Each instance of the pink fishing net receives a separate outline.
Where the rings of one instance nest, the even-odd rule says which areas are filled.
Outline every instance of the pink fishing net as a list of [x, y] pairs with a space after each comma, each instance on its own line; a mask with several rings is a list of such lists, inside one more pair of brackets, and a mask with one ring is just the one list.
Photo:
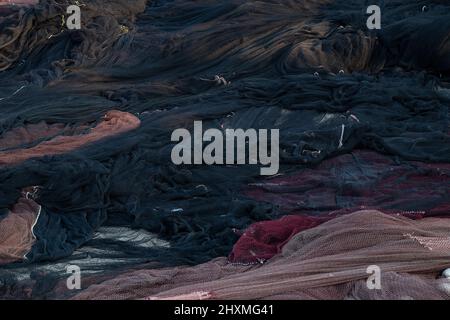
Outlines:
[[35, 240], [35, 237], [33, 233], [33, 226], [38, 218], [41, 208], [36, 202], [31, 199], [26, 198], [25, 193], [7, 214], [4, 218], [0, 220], [0, 265], [5, 264], [24, 259], [25, 255], [31, 248]]
[[[0, 165], [12, 165], [17, 164], [31, 158], [61, 154], [72, 151], [85, 145], [102, 139], [108, 137], [129, 131], [137, 128], [140, 124], [140, 120], [135, 116], [129, 113], [114, 110], [106, 113], [105, 117], [98, 125], [93, 128], [87, 134], [68, 136], [59, 136], [43, 142], [31, 148], [17, 149], [13, 151], [4, 151], [0, 152]], [[24, 131], [17, 129], [11, 133], [6, 134], [5, 140], [15, 135], [17, 141], [12, 143], [25, 142], [37, 138], [43, 133], [41, 124], [41, 130], [37, 130], [36, 135], [30, 133], [30, 129]], [[59, 126], [55, 125], [47, 128], [46, 133], [52, 132], [58, 130]], [[35, 126], [30, 128], [32, 129], [39, 128], [39, 126]], [[5, 145], [9, 144], [4, 142]]]

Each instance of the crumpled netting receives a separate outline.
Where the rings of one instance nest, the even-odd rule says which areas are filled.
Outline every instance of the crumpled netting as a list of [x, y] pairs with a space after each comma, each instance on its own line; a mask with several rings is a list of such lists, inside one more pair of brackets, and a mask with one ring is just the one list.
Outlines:
[[[443, 280], [436, 280], [439, 271], [449, 266], [449, 254], [450, 240], [449, 236], [450, 220], [445, 219], [427, 218], [420, 220], [413, 220], [403, 217], [395, 217], [375, 211], [361, 211], [336, 218], [321, 225], [298, 233], [285, 245], [281, 253], [263, 265], [251, 266], [229, 264], [223, 257], [204, 264], [192, 267], [181, 267], [170, 269], [144, 269], [123, 274], [117, 277], [89, 287], [74, 297], [76, 299], [158, 299], [182, 297], [196, 298], [195, 293], [202, 293], [204, 297], [215, 299], [238, 299], [297, 298], [358, 299], [374, 298], [399, 299], [438, 299], [449, 298], [448, 293], [440, 285]], [[381, 271], [381, 290], [372, 291], [367, 286], [367, 267], [377, 265]], [[444, 245], [427, 247], [410, 236], [420, 236], [432, 243], [439, 238]]]
[[30, 124], [23, 127], [18, 127], [6, 132], [4, 132], [0, 138], [0, 151], [12, 150], [29, 146], [40, 142], [50, 138], [54, 136], [60, 135], [66, 133], [68, 128], [65, 125], [56, 123], [50, 125], [43, 121], [35, 124]]
[[[14, 165], [30, 159], [67, 153], [88, 144], [119, 134], [138, 128], [140, 124], [139, 119], [133, 115], [128, 113], [117, 111], [109, 111], [104, 117], [101, 122], [84, 135], [61, 136], [57, 136], [52, 139], [42, 142], [32, 147], [5, 151], [0, 151], [0, 166]], [[8, 139], [8, 136], [3, 139]]]
[[[82, 32], [75, 32], [71, 34], [64, 33], [67, 29], [65, 22], [68, 15], [66, 11], [67, 7], [75, 3], [67, 0], [43, 0], [37, 5], [26, 9], [22, 7], [0, 11], [2, 32], [0, 38], [0, 51], [2, 59], [0, 63], [0, 70], [7, 70], [14, 64], [18, 63], [26, 69], [34, 69], [38, 72], [48, 73], [45, 67], [40, 70], [40, 65], [34, 63], [40, 60], [47, 66], [53, 65], [64, 68], [77, 66], [90, 60], [94, 65], [104, 58], [106, 49], [119, 37], [122, 31], [120, 21], [127, 21], [132, 22], [137, 13], [143, 11], [146, 1], [142, 0], [122, 1], [118, 0], [108, 1], [95, 0], [87, 1], [80, 1], [79, 5], [83, 8], [82, 22], [84, 27]], [[62, 34], [62, 40], [54, 42], [50, 41], [53, 37]], [[54, 55], [49, 59], [46, 55]]]
[[412, 161], [401, 161], [370, 151], [358, 150], [328, 159], [316, 166], [302, 169], [280, 177], [271, 178], [251, 184], [245, 191], [246, 195], [255, 200], [268, 202], [283, 208], [286, 212], [313, 215], [325, 215], [330, 217], [360, 209], [382, 209], [383, 212], [406, 215], [419, 218], [425, 216], [446, 216], [450, 209], [450, 163], [427, 163]]
[[0, 0], [0, 5], [5, 6], [10, 6], [11, 4], [16, 5], [20, 5], [25, 6], [34, 5], [40, 2], [38, 1], [40, 0], [4, 0]]
[[[407, 166], [412, 174], [431, 176], [434, 182], [422, 197], [410, 201], [390, 202], [393, 211], [422, 210], [439, 207], [437, 214], [448, 214], [448, 191], [437, 186], [443, 182], [436, 169], [423, 169], [424, 163], [411, 168], [411, 161], [441, 164], [450, 161], [449, 113], [449, 5], [447, 1], [421, 0], [412, 4], [407, 0], [388, 0], [383, 7], [383, 29], [370, 32], [365, 25], [367, 2], [362, 0], [208, 1], [174, 1], [114, 0], [82, 1], [82, 30], [67, 30], [62, 23], [68, 1], [43, 0], [34, 7], [0, 7], [0, 103], [0, 135], [41, 123], [77, 128], [94, 123], [110, 110], [131, 113], [141, 121], [139, 128], [83, 146], [62, 154], [34, 157], [15, 165], [0, 167], [0, 219], [4, 218], [25, 187], [38, 186], [35, 201], [43, 207], [35, 229], [36, 240], [24, 263], [10, 264], [0, 270], [0, 280], [9, 284], [2, 287], [12, 295], [36, 298], [50, 296], [54, 287], [67, 273], [52, 261], [70, 262], [76, 249], [91, 248], [73, 258], [90, 272], [106, 273], [143, 263], [151, 263], [156, 267], [199, 264], [230, 253], [239, 233], [254, 222], [279, 218], [292, 210], [246, 193], [251, 185], [264, 182], [256, 166], [173, 166], [170, 159], [172, 130], [180, 127], [191, 128], [194, 120], [203, 120], [204, 128], [280, 128], [281, 174], [294, 174], [321, 164], [324, 160], [368, 148], [389, 157], [386, 167]], [[155, 235], [170, 245], [144, 247], [99, 237], [99, 227], [124, 227]], [[330, 210], [354, 209], [355, 199], [344, 195], [366, 191], [363, 185], [353, 183], [339, 200]], [[30, 148], [60, 136], [37, 133], [22, 148]], [[316, 205], [312, 210], [298, 210], [294, 213], [327, 214], [326, 204], [316, 211], [317, 202], [312, 194], [306, 201]], [[373, 197], [370, 207], [385, 209], [386, 197]], [[398, 184], [406, 178], [401, 175], [393, 178]]]
[[360, 280], [353, 284], [345, 297], [348, 300], [421, 300], [425, 299], [430, 300], [435, 300], [450, 299], [450, 293], [449, 288], [450, 280], [446, 279], [434, 279], [431, 277], [427, 277], [408, 274], [404, 274], [392, 272], [387, 272], [382, 274], [381, 275], [381, 288], [378, 290], [372, 290], [368, 288], [366, 280]]
[[254, 223], [248, 228], [244, 232], [234, 246], [228, 258], [230, 262], [243, 264], [248, 263], [262, 263], [280, 252], [282, 248], [293, 236], [299, 232], [316, 226], [325, 221], [327, 219], [299, 215], [297, 216], [284, 216], [280, 219], [272, 221], [266, 221]]
[[35, 241], [35, 237], [33, 233], [33, 228], [39, 216], [41, 208], [36, 202], [31, 199], [28, 199], [24, 194], [12, 208], [10, 212], [0, 221], [0, 265], [22, 260], [30, 250]]

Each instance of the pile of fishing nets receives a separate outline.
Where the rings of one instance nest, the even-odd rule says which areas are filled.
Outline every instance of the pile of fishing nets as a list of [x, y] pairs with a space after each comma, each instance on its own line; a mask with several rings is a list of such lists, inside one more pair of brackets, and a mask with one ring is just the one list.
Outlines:
[[[450, 265], [450, 3], [446, 0], [277, 0], [195, 0], [78, 0], [0, 0], [0, 299], [450, 299], [450, 281], [441, 275]], [[256, 165], [175, 165], [171, 159], [173, 131], [179, 128], [193, 129], [194, 121], [202, 121], [204, 129], [280, 129], [279, 172], [273, 177], [262, 176]], [[366, 8], [375, 4], [381, 7], [382, 18], [380, 30], [368, 30]], [[81, 29], [68, 29], [66, 7], [75, 4], [81, 8]], [[81, 288], [67, 287], [67, 266], [75, 266], [81, 270]], [[381, 269], [381, 287], [374, 290], [367, 287], [368, 267]]]

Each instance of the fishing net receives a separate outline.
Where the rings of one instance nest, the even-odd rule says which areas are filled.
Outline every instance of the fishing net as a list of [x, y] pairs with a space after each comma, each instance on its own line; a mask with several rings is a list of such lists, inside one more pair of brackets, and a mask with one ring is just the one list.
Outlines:
[[[298, 233], [284, 246], [281, 253], [262, 265], [250, 266], [227, 264], [225, 259], [219, 259], [199, 266], [157, 270], [145, 269], [123, 274], [115, 278], [89, 287], [74, 298], [85, 299], [173, 298], [185, 295], [195, 297], [194, 293], [204, 293], [208, 298], [223, 299], [306, 298], [349, 299], [386, 298], [439, 299], [448, 298], [448, 292], [443, 291], [435, 278], [441, 270], [449, 266], [448, 260], [450, 241], [448, 234], [450, 221], [432, 218], [413, 220], [402, 217], [395, 217], [375, 211], [361, 211], [333, 219], [318, 226]], [[378, 266], [382, 272], [381, 289], [371, 290], [367, 285], [367, 268], [373, 265]]]
[[[0, 226], [16, 231], [0, 243], [7, 253], [0, 268], [1, 297], [16, 298], [61, 298], [76, 295], [65, 287], [66, 264], [80, 265], [85, 283], [96, 283], [147, 265], [156, 272], [182, 266], [197, 266], [219, 257], [227, 257], [243, 232], [255, 222], [275, 220], [289, 214], [327, 220], [362, 209], [377, 209], [390, 214], [409, 215], [416, 218], [448, 215], [450, 146], [449, 123], [450, 84], [449, 3], [444, 0], [391, 0], [378, 2], [383, 12], [382, 30], [367, 30], [366, 0], [184, 1], [107, 0], [78, 1], [82, 13], [81, 30], [67, 29], [69, 0], [17, 1], [14, 6], [0, 2]], [[280, 129], [280, 176], [269, 179], [261, 177], [258, 165], [174, 165], [171, 160], [173, 130], [180, 128], [192, 129], [194, 120], [202, 120], [204, 128]], [[273, 240], [257, 237], [244, 247], [240, 262], [254, 262], [255, 258], [268, 259], [279, 252], [284, 242], [294, 243], [294, 233], [320, 229], [322, 225], [306, 230], [300, 223]], [[40, 207], [40, 217], [23, 203], [23, 190], [32, 190], [27, 199]], [[239, 297], [236, 290], [217, 291], [220, 297]], [[350, 281], [358, 281], [364, 272], [351, 271]], [[266, 291], [253, 292], [247, 298], [269, 296]], [[390, 272], [403, 273], [417, 270], [387, 268]], [[251, 272], [261, 273], [273, 270], [265, 266]], [[143, 298], [161, 293], [151, 291], [138, 296]], [[427, 273], [445, 266], [439, 261]], [[192, 294], [191, 289], [173, 294]], [[354, 242], [367, 241], [355, 235]], [[409, 255], [412, 264], [421, 262]]]

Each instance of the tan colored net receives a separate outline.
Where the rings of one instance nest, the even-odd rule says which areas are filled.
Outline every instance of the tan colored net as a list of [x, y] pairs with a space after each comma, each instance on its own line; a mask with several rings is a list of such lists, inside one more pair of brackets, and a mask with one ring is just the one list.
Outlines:
[[385, 299], [406, 300], [414, 300], [423, 299], [436, 300], [449, 298], [448, 293], [440, 289], [440, 283], [447, 282], [449, 280], [435, 280], [430, 277], [413, 275], [411, 274], [400, 274], [393, 272], [387, 272], [382, 275], [381, 286], [380, 290], [373, 290], [369, 289], [365, 280], [358, 281], [350, 286], [348, 286], [349, 290], [345, 298], [349, 300], [355, 299], [358, 300], [376, 300]]
[[101, 122], [88, 133], [83, 135], [65, 136], [58, 136], [48, 141], [45, 141], [31, 148], [18, 149], [11, 151], [6, 151], [0, 152], [0, 165], [11, 165], [19, 163], [31, 158], [40, 157], [48, 155], [56, 155], [65, 153], [76, 149], [85, 145], [102, 139], [108, 137], [129, 131], [139, 127], [140, 123], [139, 119], [130, 113], [113, 110], [106, 113], [106, 114], [102, 122]]
[[[448, 298], [447, 294], [439, 288], [439, 284], [434, 278], [439, 272], [450, 266], [450, 247], [446, 240], [450, 234], [450, 220], [444, 219], [427, 218], [422, 220], [411, 220], [407, 218], [387, 215], [377, 211], [368, 210], [357, 212], [334, 219], [319, 226], [299, 233], [286, 244], [281, 253], [262, 265], [256, 266], [244, 266], [228, 264], [224, 257], [199, 266], [157, 270], [141, 270], [125, 274], [108, 281], [90, 287], [74, 298], [79, 299], [134, 299], [138, 298], [155, 299], [175, 299], [179, 297], [209, 297], [215, 299], [367, 299], [437, 299]], [[373, 264], [381, 269], [381, 289], [371, 290], [367, 287], [366, 282], [369, 276], [367, 268]]]
[[9, 263], [23, 259], [26, 253], [29, 252], [35, 240], [35, 237], [32, 229], [38, 218], [41, 207], [36, 202], [31, 199], [27, 199], [25, 196], [20, 198], [17, 202], [4, 218], [0, 220], [0, 265]]

